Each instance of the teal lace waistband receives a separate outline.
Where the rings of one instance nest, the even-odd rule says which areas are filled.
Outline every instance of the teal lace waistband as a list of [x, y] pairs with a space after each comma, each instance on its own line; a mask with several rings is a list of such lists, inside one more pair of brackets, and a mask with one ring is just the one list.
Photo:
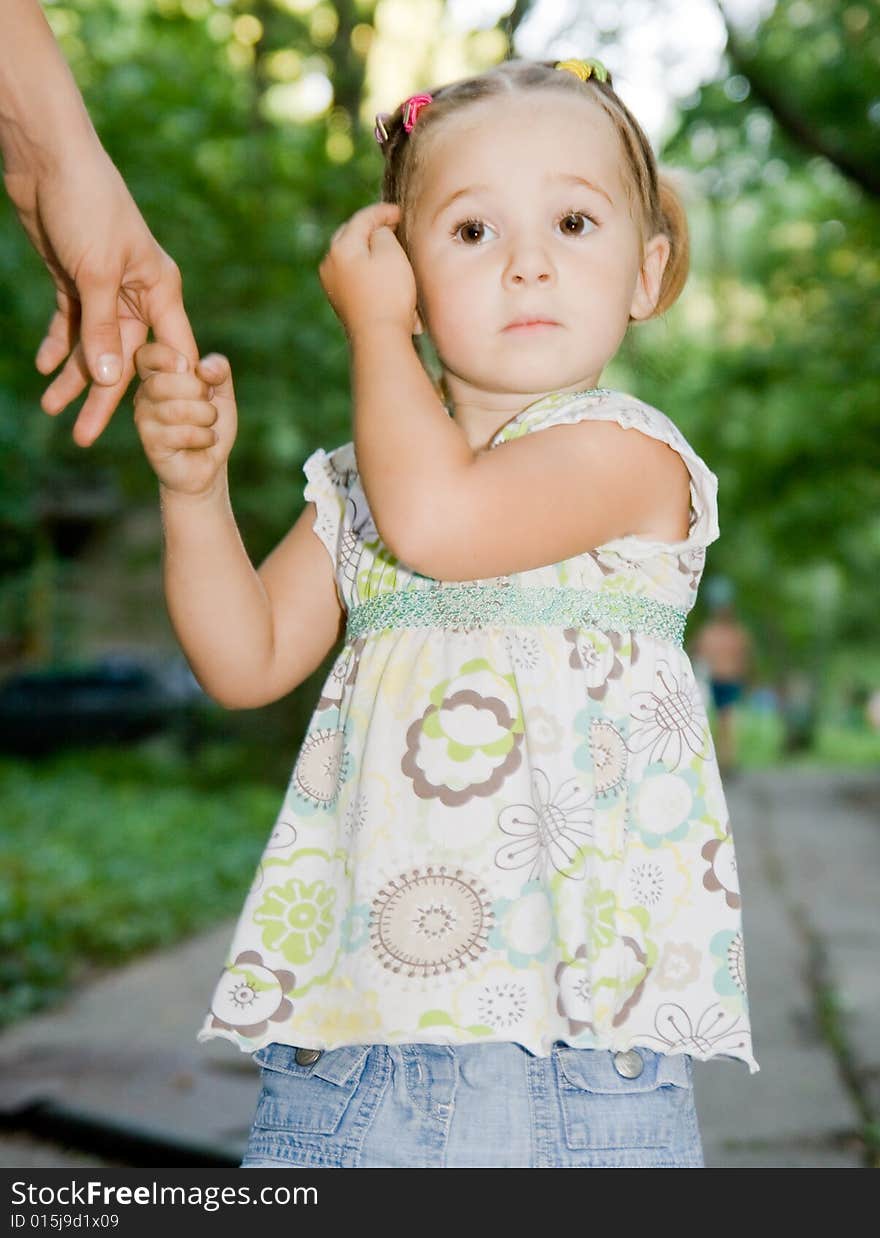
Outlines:
[[538, 587], [461, 585], [457, 586], [414, 588], [387, 592], [354, 607], [349, 612], [346, 629], [346, 642], [369, 633], [395, 628], [444, 627], [482, 627], [526, 625], [553, 625], [586, 626], [625, 632], [631, 630], [682, 646], [687, 616], [687, 611], [648, 598], [625, 594], [618, 595], [567, 587]]

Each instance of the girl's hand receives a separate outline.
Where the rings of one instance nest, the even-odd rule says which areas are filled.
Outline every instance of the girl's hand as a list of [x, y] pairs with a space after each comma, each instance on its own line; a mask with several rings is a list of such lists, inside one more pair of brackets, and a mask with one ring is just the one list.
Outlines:
[[192, 496], [201, 496], [209, 492], [224, 469], [236, 436], [237, 416], [230, 366], [225, 356], [213, 354], [197, 362], [195, 373], [191, 372], [186, 358], [168, 345], [153, 342], [140, 347], [135, 356], [138, 373], [143, 381], [136, 392], [134, 418], [147, 457], [161, 484], [168, 490]]
[[416, 332], [417, 290], [412, 268], [393, 231], [401, 213], [398, 205], [389, 203], [377, 203], [359, 210], [337, 230], [332, 239], [330, 248], [319, 266], [319, 278], [330, 302], [350, 338], [366, 323], [391, 322], [409, 334]]

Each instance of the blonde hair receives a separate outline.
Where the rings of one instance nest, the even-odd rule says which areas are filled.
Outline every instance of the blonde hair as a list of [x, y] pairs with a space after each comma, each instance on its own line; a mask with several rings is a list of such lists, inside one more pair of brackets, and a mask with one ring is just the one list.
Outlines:
[[632, 216], [640, 230], [643, 244], [658, 232], [664, 234], [670, 242], [670, 253], [662, 277], [657, 302], [649, 318], [661, 315], [676, 301], [686, 281], [689, 267], [689, 239], [686, 213], [678, 191], [667, 173], [659, 171], [649, 140], [636, 119], [614, 90], [610, 72], [604, 83], [592, 75], [585, 81], [569, 71], [555, 69], [556, 61], [530, 61], [514, 59], [502, 63], [481, 74], [429, 90], [433, 100], [419, 112], [417, 123], [409, 134], [403, 127], [403, 103], [382, 121], [388, 137], [380, 143], [384, 158], [382, 200], [402, 207], [397, 233], [402, 245], [407, 249], [407, 229], [426, 164], [431, 135], [441, 127], [445, 118], [481, 100], [506, 94], [545, 90], [568, 91], [593, 100], [608, 115], [619, 137], [625, 174], [623, 178]]

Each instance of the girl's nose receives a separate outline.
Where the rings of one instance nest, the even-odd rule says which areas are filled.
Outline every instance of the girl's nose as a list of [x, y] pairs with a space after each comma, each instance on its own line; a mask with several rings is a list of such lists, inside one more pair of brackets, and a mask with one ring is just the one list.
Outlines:
[[531, 283], [550, 283], [554, 278], [555, 274], [552, 261], [543, 246], [533, 242], [523, 241], [512, 246], [505, 272], [505, 282], [513, 286], [520, 286]]

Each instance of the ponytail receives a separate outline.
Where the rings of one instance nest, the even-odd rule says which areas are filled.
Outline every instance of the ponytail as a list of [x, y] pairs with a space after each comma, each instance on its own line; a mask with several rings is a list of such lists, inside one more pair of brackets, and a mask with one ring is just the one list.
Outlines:
[[678, 298], [686, 281], [689, 269], [689, 232], [685, 210], [679, 190], [668, 172], [659, 172], [658, 177], [658, 187], [660, 222], [658, 230], [666, 235], [670, 242], [670, 254], [665, 267], [656, 306], [650, 317], [657, 317], [666, 311]]

